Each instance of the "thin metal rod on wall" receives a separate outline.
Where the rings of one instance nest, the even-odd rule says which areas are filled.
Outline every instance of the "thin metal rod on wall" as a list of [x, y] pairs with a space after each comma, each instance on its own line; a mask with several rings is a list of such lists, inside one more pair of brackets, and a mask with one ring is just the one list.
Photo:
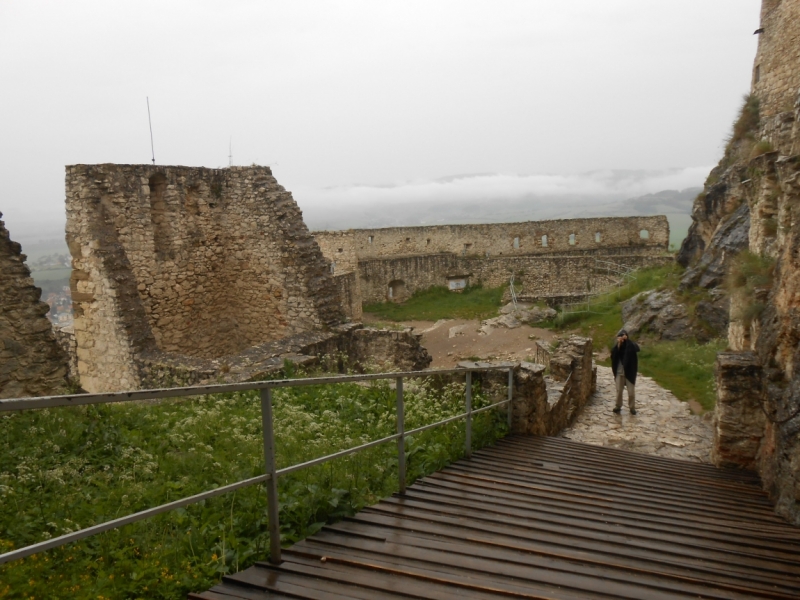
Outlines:
[[261, 398], [263, 438], [265, 460], [265, 470], [269, 478], [266, 483], [267, 489], [268, 513], [270, 540], [270, 552], [269, 561], [274, 564], [282, 563], [281, 554], [281, 545], [279, 515], [279, 507], [275, 455], [273, 424], [272, 397], [271, 389], [262, 389], [260, 394]]
[[396, 405], [397, 433], [399, 437], [397, 439], [399, 494], [405, 494], [406, 490], [406, 462], [405, 457], [404, 408], [403, 385], [403, 378], [399, 376], [396, 380]]
[[147, 97], [148, 120], [151, 140], [152, 163], [155, 164], [154, 149], [153, 137], [151, 117], [149, 102], [149, 97]]
[[466, 457], [471, 459], [472, 449], [472, 372], [468, 370], [466, 374], [466, 424], [465, 449]]

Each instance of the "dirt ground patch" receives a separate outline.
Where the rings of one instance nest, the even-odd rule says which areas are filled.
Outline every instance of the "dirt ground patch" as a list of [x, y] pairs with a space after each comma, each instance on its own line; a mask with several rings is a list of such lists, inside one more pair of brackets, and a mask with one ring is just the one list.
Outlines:
[[[448, 319], [435, 322], [427, 321], [408, 321], [395, 325], [413, 327], [414, 333], [422, 333], [422, 343], [433, 359], [431, 368], [452, 368], [460, 361], [475, 357], [486, 360], [522, 361], [530, 359], [534, 352], [534, 344], [538, 338], [549, 342], [555, 337], [552, 331], [523, 325], [514, 329], [494, 328], [487, 334], [480, 331], [481, 322], [477, 320]], [[364, 313], [363, 320], [365, 324], [375, 324], [380, 323], [374, 316]]]

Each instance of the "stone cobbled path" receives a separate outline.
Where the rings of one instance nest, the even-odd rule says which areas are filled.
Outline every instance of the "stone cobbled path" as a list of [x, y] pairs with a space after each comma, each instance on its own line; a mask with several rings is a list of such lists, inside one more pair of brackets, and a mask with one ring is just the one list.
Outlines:
[[693, 414], [687, 404], [677, 399], [672, 393], [656, 384], [651, 378], [638, 375], [636, 386], [637, 415], [630, 415], [627, 406], [627, 392], [623, 392], [623, 406], [621, 415], [613, 413], [616, 391], [611, 369], [607, 367], [597, 366], [597, 391], [572, 427], [565, 429], [559, 436], [576, 441], [597, 445], [614, 447], [654, 455], [698, 462], [710, 462], [710, 452], [712, 441], [710, 413], [703, 417]]

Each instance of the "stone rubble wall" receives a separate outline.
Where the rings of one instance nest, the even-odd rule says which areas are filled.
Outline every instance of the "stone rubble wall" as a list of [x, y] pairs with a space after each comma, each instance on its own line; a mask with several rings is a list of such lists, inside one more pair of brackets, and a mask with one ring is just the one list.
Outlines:
[[67, 358], [67, 380], [75, 385], [79, 385], [78, 361], [77, 360], [77, 343], [75, 335], [73, 326], [60, 327], [56, 326], [53, 328], [56, 340]]
[[552, 299], [556, 301], [575, 296], [580, 297], [616, 284], [618, 277], [607, 270], [598, 260], [606, 261], [632, 268], [671, 263], [672, 256], [628, 254], [620, 252], [610, 255], [585, 254], [562, 256], [517, 256], [484, 258], [444, 254], [365, 260], [359, 263], [360, 287], [363, 303], [386, 302], [389, 285], [397, 281], [403, 281], [403, 293], [399, 296], [395, 293], [393, 300], [403, 300], [415, 292], [435, 286], [447, 286], [449, 278], [466, 277], [470, 285], [481, 284], [486, 287], [507, 286], [513, 274], [519, 297], [526, 299]]
[[0, 398], [12, 398], [58, 394], [64, 392], [67, 384], [67, 356], [56, 341], [50, 321], [46, 317], [50, 307], [40, 300], [41, 290], [35, 286], [19, 244], [11, 240], [4, 223], [0, 219]]
[[360, 288], [360, 280], [357, 273], [353, 272], [338, 274], [334, 276], [336, 282], [342, 309], [345, 317], [347, 321], [354, 322], [361, 321], [363, 315]]
[[[494, 224], [476, 224], [400, 227], [326, 232], [317, 230], [314, 235], [327, 258], [348, 265], [349, 270], [354, 268], [354, 257], [357, 261], [404, 256], [417, 256], [447, 253], [466, 256], [524, 256], [532, 254], [547, 254], [621, 247], [636, 248], [639, 253], [660, 254], [667, 250], [669, 241], [669, 225], [666, 216], [647, 216], [643, 217], [613, 217], [582, 219], [571, 219]], [[649, 239], [640, 238], [641, 230], [649, 231]], [[542, 238], [547, 235], [547, 246], [543, 246]], [[570, 234], [574, 234], [574, 244], [570, 244]], [[596, 241], [596, 234], [600, 234], [600, 240]]]
[[292, 195], [276, 182], [269, 168], [256, 166], [213, 169], [168, 166], [103, 164], [67, 166], [66, 178], [67, 240], [73, 258], [72, 293], [81, 387], [91, 392], [136, 389], [142, 384], [141, 357], [159, 352], [208, 360], [243, 351], [250, 346], [336, 325], [344, 319], [337, 285], [329, 264], [306, 227]]
[[[515, 434], [553, 436], [572, 424], [589, 401], [596, 388], [596, 371], [592, 359], [592, 339], [572, 336], [553, 353], [551, 360], [551, 377], [545, 376], [546, 366], [522, 361], [518, 364], [506, 363], [479, 363], [463, 362], [458, 365], [465, 368], [486, 365], [513, 367], [513, 395], [511, 432]], [[479, 382], [483, 390], [496, 402], [507, 397], [507, 373], [499, 371], [473, 372], [473, 380]], [[568, 376], [570, 381], [564, 385]]]

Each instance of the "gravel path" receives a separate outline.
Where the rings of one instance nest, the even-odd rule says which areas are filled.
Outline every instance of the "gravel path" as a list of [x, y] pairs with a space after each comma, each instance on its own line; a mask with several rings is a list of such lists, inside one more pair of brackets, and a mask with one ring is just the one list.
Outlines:
[[637, 415], [630, 415], [627, 406], [627, 391], [623, 396], [623, 407], [621, 415], [613, 413], [616, 391], [611, 369], [607, 367], [597, 366], [597, 391], [573, 426], [564, 430], [559, 436], [576, 441], [597, 445], [608, 446], [654, 455], [698, 462], [710, 462], [710, 452], [712, 441], [711, 412], [704, 417], [693, 415], [688, 405], [658, 385], [650, 378], [638, 375], [636, 385]]

